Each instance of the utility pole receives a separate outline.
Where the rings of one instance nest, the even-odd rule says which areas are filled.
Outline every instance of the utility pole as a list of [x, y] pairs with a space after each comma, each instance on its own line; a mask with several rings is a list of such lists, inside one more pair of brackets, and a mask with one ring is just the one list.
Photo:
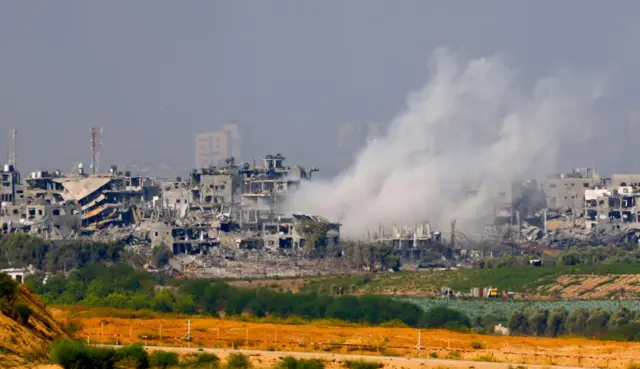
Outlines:
[[520, 209], [516, 210], [517, 231], [517, 241], [520, 242], [521, 238], [521, 218]]
[[453, 219], [451, 222], [451, 229], [450, 248], [451, 257], [452, 261], [454, 259], [455, 245], [456, 240], [455, 235], [456, 237], [456, 231], [455, 227], [456, 223], [456, 219]]
[[188, 331], [186, 337], [188, 348], [190, 347], [191, 333], [191, 322], [192, 321], [188, 320]]

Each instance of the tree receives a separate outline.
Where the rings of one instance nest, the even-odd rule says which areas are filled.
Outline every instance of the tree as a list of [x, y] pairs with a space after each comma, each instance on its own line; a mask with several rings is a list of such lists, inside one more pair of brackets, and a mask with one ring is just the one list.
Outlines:
[[527, 320], [524, 314], [518, 311], [514, 311], [511, 315], [508, 322], [508, 327], [510, 332], [517, 333], [524, 333], [529, 331], [528, 326]]
[[562, 308], [554, 308], [549, 314], [547, 322], [547, 335], [554, 337], [561, 335], [564, 331], [564, 327], [565, 323], [568, 313], [566, 309]]
[[548, 311], [544, 309], [537, 309], [529, 312], [527, 318], [527, 324], [531, 333], [536, 336], [541, 336], [546, 332], [547, 328], [548, 315]]
[[10, 301], [14, 296], [17, 290], [17, 286], [14, 280], [8, 275], [4, 273], [0, 273], [0, 298], [5, 298]]
[[586, 321], [586, 334], [590, 336], [599, 336], [606, 332], [607, 326], [609, 319], [609, 314], [605, 311], [598, 308], [590, 311], [588, 319]]
[[609, 329], [619, 327], [627, 324], [632, 321], [633, 316], [632, 312], [628, 308], [624, 307], [619, 307], [611, 316], [608, 322]]
[[470, 328], [471, 323], [468, 317], [460, 312], [443, 306], [439, 306], [428, 309], [424, 315], [422, 324], [428, 328], [464, 328], [462, 327]]
[[584, 334], [586, 330], [586, 323], [589, 316], [589, 311], [583, 308], [572, 310], [567, 317], [565, 325], [565, 331], [570, 334]]
[[173, 255], [172, 254], [166, 245], [162, 244], [153, 248], [152, 253], [152, 262], [156, 268], [161, 268], [168, 264], [170, 259]]

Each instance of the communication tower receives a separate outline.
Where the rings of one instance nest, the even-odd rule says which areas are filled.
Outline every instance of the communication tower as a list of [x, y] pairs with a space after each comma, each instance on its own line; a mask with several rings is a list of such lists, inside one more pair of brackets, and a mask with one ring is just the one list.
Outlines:
[[102, 135], [103, 131], [101, 126], [93, 126], [90, 130], [90, 140], [92, 156], [91, 167], [91, 171], [93, 175], [99, 172], [99, 166], [100, 154], [102, 143]]

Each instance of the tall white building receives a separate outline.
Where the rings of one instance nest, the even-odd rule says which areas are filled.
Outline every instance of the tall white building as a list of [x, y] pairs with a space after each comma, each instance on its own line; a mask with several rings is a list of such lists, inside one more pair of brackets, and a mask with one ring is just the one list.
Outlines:
[[234, 157], [236, 162], [240, 162], [241, 156], [241, 135], [237, 124], [227, 124], [218, 131], [198, 134], [196, 135], [195, 144], [195, 162], [196, 168], [204, 168], [212, 166], [224, 166], [226, 158]]

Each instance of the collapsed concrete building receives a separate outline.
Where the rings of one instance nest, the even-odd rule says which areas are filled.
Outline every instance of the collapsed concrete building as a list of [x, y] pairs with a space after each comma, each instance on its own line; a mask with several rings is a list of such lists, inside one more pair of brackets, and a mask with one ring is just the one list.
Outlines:
[[[81, 165], [76, 174], [64, 176], [60, 171], [40, 171], [30, 173], [20, 185], [14, 184], [14, 195], [1, 205], [2, 228], [5, 233], [18, 230], [27, 231], [48, 238], [67, 238], [79, 233], [90, 232], [112, 226], [129, 225], [139, 221], [139, 212], [135, 210], [150, 198], [150, 184], [128, 172], [118, 172], [114, 166], [108, 173], [99, 175], [86, 175]], [[7, 177], [20, 178], [19, 173], [10, 166], [5, 166]]]
[[[237, 166], [233, 158], [228, 159], [225, 166], [205, 168], [192, 171], [186, 180], [179, 177], [174, 180], [161, 183], [162, 196], [154, 201], [161, 206], [160, 213], [164, 219], [173, 219], [174, 222], [190, 224], [199, 223], [208, 224], [207, 235], [217, 241], [210, 244], [225, 243], [243, 249], [277, 248], [298, 250], [304, 246], [305, 238], [301, 233], [296, 231], [295, 224], [300, 222], [300, 215], [287, 216], [278, 213], [277, 208], [290, 192], [295, 190], [303, 180], [310, 180], [316, 168], [291, 167], [283, 165], [285, 158], [282, 154], [270, 155], [265, 156], [262, 166], [245, 163]], [[339, 233], [339, 226], [326, 220], [318, 217], [306, 220], [329, 223], [329, 231]], [[184, 250], [178, 244], [170, 240], [173, 250]]]

